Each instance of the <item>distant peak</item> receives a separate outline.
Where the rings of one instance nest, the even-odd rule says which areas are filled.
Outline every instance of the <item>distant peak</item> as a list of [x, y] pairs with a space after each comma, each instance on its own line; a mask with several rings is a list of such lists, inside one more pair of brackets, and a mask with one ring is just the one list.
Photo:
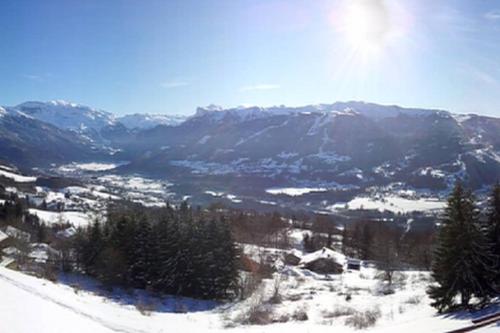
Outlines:
[[56, 106], [76, 107], [77, 107], [81, 106], [75, 103], [70, 102], [63, 100], [52, 100], [47, 103]]

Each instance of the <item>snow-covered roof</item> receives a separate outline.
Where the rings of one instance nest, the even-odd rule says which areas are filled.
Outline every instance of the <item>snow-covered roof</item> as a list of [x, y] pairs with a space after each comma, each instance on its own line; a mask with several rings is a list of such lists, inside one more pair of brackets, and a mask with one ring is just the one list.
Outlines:
[[8, 235], [3, 232], [0, 230], [0, 242], [1, 242], [9, 237], [8, 236]]
[[16, 255], [20, 253], [20, 250], [13, 246], [9, 246], [11, 247], [4, 248], [2, 251], [4, 254], [9, 256]]
[[341, 253], [332, 250], [325, 247], [323, 247], [323, 248], [315, 252], [309, 254], [302, 257], [300, 264], [301, 265], [305, 265], [315, 261], [319, 259], [332, 259], [336, 262], [341, 265], [344, 265], [346, 262], [346, 256]]
[[31, 238], [31, 235], [28, 233], [20, 230], [16, 228], [11, 226], [7, 226], [6, 230], [5, 228], [5, 233], [9, 236], [29, 242]]
[[71, 237], [76, 234], [77, 230], [72, 226], [70, 227], [65, 229], [57, 232], [56, 235], [59, 237], [63, 238], [67, 238]]
[[49, 256], [58, 256], [60, 252], [56, 250], [51, 247], [47, 244], [43, 243], [36, 243], [31, 245], [32, 250], [29, 254], [28, 256], [36, 262], [44, 263], [48, 260]]

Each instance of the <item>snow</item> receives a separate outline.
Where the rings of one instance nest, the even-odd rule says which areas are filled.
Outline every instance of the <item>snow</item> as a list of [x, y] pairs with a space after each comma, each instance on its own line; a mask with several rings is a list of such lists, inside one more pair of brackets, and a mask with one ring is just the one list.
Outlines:
[[205, 135], [205, 136], [201, 138], [198, 142], [200, 144], [206, 144], [211, 137], [210, 135]]
[[2, 253], [10, 257], [15, 256], [21, 253], [20, 250], [13, 246], [9, 246], [9, 247], [2, 249]]
[[237, 195], [231, 194], [227, 194], [223, 192], [212, 191], [208, 190], [209, 191], [205, 191], [204, 193], [214, 197], [217, 198], [225, 198], [229, 200], [234, 203], [240, 203], [243, 201], [236, 196]]
[[58, 231], [56, 235], [61, 238], [67, 238], [71, 237], [77, 233], [77, 230], [74, 228], [76, 227], [70, 227], [63, 230], [59, 231]]
[[24, 176], [17, 173], [12, 172], [0, 169], [0, 176], [2, 176], [13, 180], [16, 182], [22, 183], [23, 182], [35, 182], [37, 178], [36, 177]]
[[44, 223], [48, 226], [56, 225], [63, 223], [67, 223], [71, 224], [76, 227], [82, 227], [86, 226], [91, 223], [92, 217], [87, 214], [80, 212], [72, 211], [56, 212], [48, 211], [37, 209], [30, 208], [28, 213], [35, 215]]
[[273, 195], [280, 195], [295, 196], [299, 196], [310, 193], [315, 192], [323, 192], [327, 191], [327, 189], [323, 187], [312, 188], [306, 187], [302, 188], [298, 187], [286, 187], [282, 188], [275, 188], [267, 189], [266, 192]]
[[47, 244], [43, 243], [34, 243], [32, 244], [31, 245], [31, 251], [28, 255], [28, 257], [34, 260], [35, 262], [40, 263], [44, 263], [48, 260], [51, 255], [55, 256], [59, 256], [59, 252], [51, 247]]
[[18, 229], [10, 225], [6, 227], [5, 232], [8, 236], [19, 239], [24, 241], [29, 242], [31, 238], [31, 235], [28, 233]]
[[359, 209], [373, 210], [386, 211], [390, 211], [394, 213], [406, 213], [414, 211], [431, 211], [442, 210], [445, 206], [447, 202], [432, 198], [420, 198], [412, 199], [391, 195], [387, 195], [382, 198], [362, 197], [364, 196], [357, 197], [347, 203], [337, 203], [326, 208], [330, 210], [341, 210], [346, 208], [354, 210]]
[[187, 117], [179, 115], [155, 114], [131, 114], [116, 118], [121, 123], [126, 127], [130, 129], [149, 129], [160, 125], [175, 126], [179, 125], [187, 119]]
[[275, 106], [267, 107], [245, 106], [234, 108], [225, 109], [220, 106], [212, 105], [202, 108], [198, 108], [196, 114], [191, 119], [206, 117], [213, 122], [219, 122], [227, 118], [241, 122], [280, 115], [313, 115], [322, 119], [309, 130], [313, 133], [322, 126], [321, 122], [325, 122], [325, 114], [333, 115], [337, 114], [350, 115], [361, 114], [372, 119], [379, 119], [393, 117], [403, 114], [415, 117], [441, 113], [442, 114], [450, 114], [445, 111], [407, 108], [389, 105], [383, 105], [354, 101], [348, 102], [338, 102], [331, 104], [326, 104], [308, 105], [299, 107]]
[[0, 230], [0, 243], [4, 240], [8, 238], [8, 235], [4, 233], [4, 232]]
[[310, 263], [319, 259], [332, 259], [337, 263], [341, 265], [345, 265], [347, 262], [346, 256], [341, 253], [332, 250], [327, 248], [324, 248], [314, 252], [306, 255], [301, 258], [300, 265], [304, 265]]
[[[276, 316], [289, 314], [299, 309], [307, 312], [309, 319], [303, 322], [290, 320], [286, 323], [277, 323], [264, 326], [237, 326], [233, 328], [224, 328], [224, 324], [231, 322], [239, 315], [246, 313], [255, 298], [243, 302], [217, 305], [210, 302], [170, 297], [152, 299], [141, 291], [122, 292], [116, 289], [111, 295], [98, 288], [94, 281], [72, 276], [62, 277], [61, 282], [55, 283], [0, 267], [0, 312], [2, 316], [0, 323], [0, 332], [26, 333], [81, 332], [106, 333], [110, 332], [139, 333], [182, 332], [228, 332], [232, 333], [255, 332], [277, 333], [282, 332], [338, 332], [342, 333], [365, 332], [413, 333], [428, 332], [443, 332], [469, 325], [472, 315], [465, 313], [437, 316], [425, 292], [429, 273], [409, 271], [395, 274], [396, 292], [387, 296], [379, 294], [380, 280], [374, 278], [377, 272], [369, 268], [333, 276], [318, 275], [298, 268], [287, 266], [282, 272], [280, 291], [283, 297], [283, 303], [272, 305]], [[333, 310], [351, 308], [359, 311], [379, 309], [381, 317], [373, 327], [359, 332], [345, 324], [346, 316], [328, 316]], [[147, 316], [140, 314], [134, 305], [141, 299], [155, 301], [158, 309]], [[272, 295], [273, 281], [268, 279], [259, 295]], [[177, 304], [187, 305], [188, 313], [174, 313]], [[495, 331], [496, 325], [476, 331], [482, 333]], [[352, 300], [346, 300], [345, 294], [351, 294]], [[77, 290], [72, 286], [81, 286]], [[474, 317], [483, 315], [479, 312]]]
[[0, 331], [4, 332], [21, 333], [35, 332], [42, 333], [66, 333], [70, 327], [72, 333], [85, 333], [89, 332], [98, 333], [110, 333], [116, 331], [103, 325], [90, 316], [68, 305], [63, 301], [59, 301], [48, 294], [49, 290], [43, 285], [46, 283], [39, 280], [32, 281], [31, 278], [25, 277], [18, 273], [8, 271], [4, 268], [0, 268], [0, 293], [2, 297], [0, 304], [0, 313], [2, 313], [2, 317], [0, 321]]
[[112, 163], [105, 163], [92, 162], [88, 163], [73, 163], [61, 166], [57, 169], [62, 172], [73, 172], [81, 170], [82, 171], [96, 172], [105, 171], [111, 170], [116, 168], [127, 163], [128, 162]]
[[100, 110], [93, 109], [89, 107], [76, 104], [60, 100], [45, 102], [26, 102], [15, 107], [15, 109], [32, 117], [60, 128], [78, 131], [90, 129], [98, 131], [107, 126], [114, 125], [115, 121], [114, 116], [110, 113]]

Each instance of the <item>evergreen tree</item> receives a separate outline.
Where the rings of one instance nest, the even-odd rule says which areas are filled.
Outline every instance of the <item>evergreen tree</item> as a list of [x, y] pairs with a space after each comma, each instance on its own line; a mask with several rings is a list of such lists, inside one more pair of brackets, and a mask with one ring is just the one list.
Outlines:
[[137, 288], [148, 288], [153, 282], [151, 279], [153, 275], [152, 259], [154, 255], [154, 243], [153, 243], [151, 226], [144, 218], [138, 223], [138, 227], [133, 239], [132, 260], [130, 267], [130, 274], [133, 285]]
[[176, 275], [177, 277], [177, 259], [180, 243], [180, 232], [178, 223], [173, 216], [164, 215], [157, 226], [159, 240], [158, 243], [158, 276], [156, 289], [162, 292], [173, 294], [177, 292], [177, 288], [175, 286], [177, 282]]
[[[489, 242], [490, 242], [492, 247], [492, 251], [496, 258], [496, 266], [495, 264], [496, 277], [495, 281], [500, 281], [500, 184], [497, 182], [493, 187], [489, 202], [488, 219], [487, 229]], [[497, 286], [500, 287], [500, 282], [498, 282]]]
[[432, 275], [437, 283], [429, 288], [429, 295], [434, 300], [432, 304], [440, 312], [456, 307], [455, 299], [458, 295], [461, 299], [460, 307], [469, 307], [470, 300], [474, 296], [484, 301], [493, 293], [491, 283], [493, 258], [486, 237], [480, 224], [478, 211], [475, 205], [475, 200], [471, 192], [464, 189], [462, 185], [458, 182], [450, 195], [441, 224], [438, 237], [438, 243], [434, 256], [434, 261], [432, 267]]

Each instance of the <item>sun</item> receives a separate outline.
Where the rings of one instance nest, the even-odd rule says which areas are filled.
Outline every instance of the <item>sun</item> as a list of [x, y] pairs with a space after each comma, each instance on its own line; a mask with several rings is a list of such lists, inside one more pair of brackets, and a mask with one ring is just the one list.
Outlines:
[[341, 10], [336, 20], [338, 28], [349, 44], [351, 48], [367, 56], [374, 56], [380, 53], [385, 47], [394, 28], [392, 25], [389, 9], [383, 0], [349, 0]]

